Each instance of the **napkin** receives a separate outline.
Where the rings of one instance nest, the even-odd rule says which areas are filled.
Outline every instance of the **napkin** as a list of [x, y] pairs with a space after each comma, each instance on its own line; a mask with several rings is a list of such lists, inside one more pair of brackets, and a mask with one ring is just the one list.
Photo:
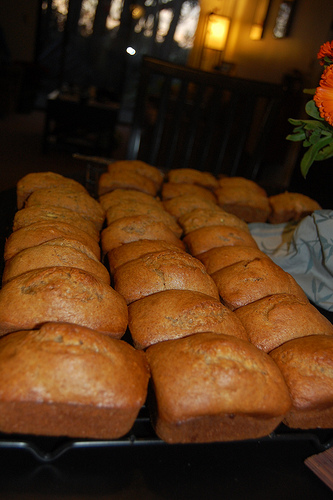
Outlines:
[[329, 311], [333, 311], [333, 210], [318, 210], [298, 222], [277, 224], [259, 223], [249, 223], [249, 229], [259, 248], [284, 270], [292, 275], [311, 301], [320, 307]]

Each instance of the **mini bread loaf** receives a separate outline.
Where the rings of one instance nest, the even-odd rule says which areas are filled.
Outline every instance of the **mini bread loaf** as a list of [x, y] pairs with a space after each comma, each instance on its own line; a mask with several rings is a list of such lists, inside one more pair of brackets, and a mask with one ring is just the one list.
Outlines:
[[63, 323], [47, 323], [38, 330], [16, 332], [0, 339], [0, 432], [102, 439], [115, 439], [125, 435], [129, 432], [146, 397], [149, 377], [149, 368], [143, 352], [137, 351], [128, 344], [120, 340], [113, 339], [85, 327]]
[[254, 190], [241, 186], [238, 187], [234, 186], [220, 186], [215, 192], [218, 204], [222, 209], [235, 215], [248, 223], [253, 222], [266, 222], [269, 216], [271, 211], [267, 195], [262, 194]]
[[117, 205], [110, 207], [106, 213], [107, 225], [109, 225], [113, 222], [124, 217], [143, 215], [149, 216], [155, 220], [163, 222], [166, 226], [170, 228], [173, 233], [179, 238], [182, 236], [183, 231], [172, 215], [165, 211], [163, 207], [158, 207], [151, 204], [147, 204], [140, 202], [131, 202], [127, 201], [125, 202], [121, 202]]
[[55, 187], [57, 188], [44, 189], [40, 189], [31, 194], [25, 203], [25, 207], [38, 206], [46, 207], [47, 206], [58, 206], [67, 208], [76, 212], [86, 219], [93, 222], [99, 232], [103, 225], [105, 218], [105, 212], [99, 202], [86, 193], [61, 187]]
[[185, 214], [178, 219], [178, 223], [182, 228], [185, 235], [193, 231], [203, 227], [216, 226], [225, 226], [239, 228], [249, 233], [249, 229], [247, 223], [236, 216], [225, 211], [216, 205], [216, 207], [212, 210], [199, 208]]
[[199, 198], [208, 200], [216, 203], [216, 198], [213, 192], [209, 189], [198, 185], [186, 183], [181, 183], [165, 182], [162, 187], [161, 196], [162, 200], [166, 200], [171, 199], [177, 196], [181, 196], [190, 194]]
[[298, 193], [285, 192], [269, 197], [269, 201], [271, 209], [271, 213], [269, 217], [269, 222], [275, 224], [291, 221], [298, 221], [316, 210], [320, 210], [321, 206], [316, 201], [305, 195]]
[[165, 210], [175, 217], [178, 220], [182, 216], [187, 213], [191, 212], [195, 209], [199, 208], [211, 210], [216, 210], [217, 204], [210, 200], [203, 199], [191, 194], [186, 194], [188, 195], [178, 196], [173, 198], [165, 201], [163, 203]]
[[10, 235], [6, 241], [4, 251], [4, 257], [5, 261], [9, 260], [22, 250], [38, 245], [56, 238], [68, 238], [76, 240], [90, 249], [99, 260], [100, 258], [100, 247], [98, 242], [86, 232], [70, 224], [62, 222], [55, 222], [41, 221], [22, 228], [10, 234]]
[[47, 206], [33, 206], [19, 210], [15, 213], [12, 230], [17, 232], [17, 230], [35, 223], [44, 221], [53, 223], [54, 222], [64, 222], [72, 225], [86, 232], [98, 242], [100, 238], [100, 233], [92, 222], [82, 217], [81, 215], [74, 211], [63, 207]]
[[209, 276], [201, 262], [184, 252], [164, 251], [151, 253], [132, 261], [128, 262], [117, 268], [114, 274], [114, 287], [125, 299], [128, 304], [147, 296], [161, 291], [174, 289], [181, 290], [192, 290], [201, 292], [217, 299], [219, 298], [219, 294], [213, 279]]
[[247, 331], [250, 342], [267, 353], [281, 345], [285, 342], [292, 339], [312, 335], [333, 335], [333, 326], [329, 320], [324, 316], [312, 305], [306, 300], [287, 294], [275, 294], [261, 299], [239, 308], [235, 312]]
[[233, 310], [246, 305], [269, 295], [280, 293], [285, 293], [295, 295], [305, 301], [307, 300], [305, 293], [290, 274], [286, 272], [269, 258], [256, 258], [250, 261], [242, 261], [228, 266], [215, 272], [211, 275], [217, 286], [223, 303], [228, 307]]
[[259, 249], [254, 247], [233, 245], [231, 246], [215, 247], [197, 256], [198, 259], [204, 264], [207, 271], [210, 275], [223, 268], [241, 261], [249, 261], [258, 258], [269, 258], [264, 252]]
[[[3, 273], [2, 283], [4, 284], [11, 279], [25, 272], [41, 268], [60, 266], [71, 267], [75, 267], [89, 272], [110, 286], [110, 274], [104, 265], [90, 252], [92, 255], [88, 256], [86, 251], [81, 251], [75, 244], [75, 240], [67, 240], [67, 245], [63, 243], [66, 239], [60, 239], [62, 244], [53, 244], [59, 242], [59, 238], [39, 245], [27, 248], [18, 253], [11, 259], [6, 261]], [[74, 245], [70, 244], [74, 241]]]
[[103, 172], [99, 178], [98, 185], [98, 196], [101, 196], [116, 189], [134, 189], [143, 192], [152, 196], [156, 196], [157, 192], [157, 188], [153, 181], [135, 172], [129, 172], [125, 170], [124, 171], [118, 170], [110, 172]]
[[164, 174], [157, 168], [145, 162], [138, 160], [118, 160], [108, 165], [108, 171], [111, 173], [117, 171], [133, 172], [141, 175], [153, 181], [156, 187], [157, 191], [160, 189], [164, 178]]
[[122, 218], [112, 223], [101, 232], [101, 242], [103, 253], [106, 254], [110, 251], [120, 246], [134, 241], [146, 239], [151, 240], [161, 240], [173, 244], [179, 248], [185, 249], [185, 245], [173, 232], [173, 231], [162, 222], [158, 221], [147, 215], [136, 215]]
[[163, 205], [161, 201], [151, 195], [136, 190], [130, 189], [115, 189], [115, 190], [105, 194], [99, 197], [99, 201], [105, 212], [111, 207], [119, 204], [120, 203], [128, 202], [130, 203], [134, 202], [147, 204], [149, 203], [154, 206], [161, 208], [163, 208]]
[[187, 168], [171, 169], [167, 175], [167, 181], [174, 183], [186, 183], [198, 185], [206, 188], [211, 190], [215, 190], [219, 185], [217, 180], [214, 175], [208, 172], [203, 172], [195, 169]]
[[108, 285], [88, 272], [72, 267], [50, 267], [27, 272], [7, 282], [0, 291], [0, 335], [20, 330], [28, 330], [38, 328], [46, 322], [69, 322], [91, 328], [116, 338], [121, 338], [126, 331], [128, 319], [128, 312], [124, 298]]
[[282, 375], [277, 366], [267, 354], [261, 351], [247, 341], [229, 335], [209, 333], [200, 333], [180, 339], [167, 341], [149, 347], [146, 352], [151, 371], [151, 379], [155, 399], [150, 403], [153, 425], [158, 436], [169, 443], [192, 443], [222, 441], [257, 438], [267, 435], [277, 427], [291, 406], [290, 396]]
[[238, 246], [243, 245], [247, 247], [258, 248], [256, 241], [249, 232], [235, 227], [236, 228], [225, 226], [210, 226], [206, 227], [202, 227], [187, 234], [183, 239], [189, 251], [193, 256], [197, 256], [214, 248], [228, 246]]
[[221, 177], [218, 181], [219, 187], [234, 188], [246, 189], [252, 192], [255, 192], [263, 196], [267, 196], [266, 190], [253, 180], [238, 176], [227, 177]]
[[109, 265], [110, 272], [113, 274], [117, 268], [121, 265], [125, 263], [136, 259], [150, 253], [167, 250], [174, 251], [178, 251], [182, 252], [186, 250], [175, 245], [162, 240], [138, 240], [123, 245], [116, 248], [108, 252], [107, 256]]
[[135, 348], [145, 349], [151, 345], [167, 340], [177, 339], [201, 332], [208, 332], [223, 333], [247, 340], [245, 329], [234, 313], [224, 306], [217, 299], [198, 292], [186, 290], [168, 290], [150, 295], [129, 305], [129, 327]]
[[313, 428], [333, 428], [333, 373], [332, 369], [333, 349], [333, 336], [315, 335], [295, 339], [285, 343], [272, 351], [270, 355], [281, 371], [288, 387], [292, 402], [292, 407], [284, 419], [284, 423], [291, 428], [309, 429]]
[[82, 191], [89, 194], [82, 184], [72, 179], [53, 172], [33, 172], [35, 173], [30, 173], [21, 178], [17, 183], [16, 189], [17, 195], [17, 208], [20, 209], [23, 207], [26, 200], [33, 192], [39, 189], [60, 187], [60, 186], [74, 190]]

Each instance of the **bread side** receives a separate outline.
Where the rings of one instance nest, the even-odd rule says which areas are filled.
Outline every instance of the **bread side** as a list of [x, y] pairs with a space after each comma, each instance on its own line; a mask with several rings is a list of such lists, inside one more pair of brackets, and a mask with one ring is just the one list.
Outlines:
[[130, 430], [140, 409], [146, 398], [149, 370], [145, 356], [123, 341], [112, 339], [95, 331], [76, 325], [60, 323], [47, 323], [38, 330], [17, 332], [0, 339], [0, 428], [1, 432], [32, 434], [52, 436], [86, 437], [101, 439], [114, 439], [124, 435]]

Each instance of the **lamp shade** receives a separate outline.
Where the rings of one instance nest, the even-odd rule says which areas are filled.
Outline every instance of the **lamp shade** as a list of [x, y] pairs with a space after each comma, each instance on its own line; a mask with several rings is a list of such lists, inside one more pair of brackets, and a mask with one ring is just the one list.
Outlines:
[[225, 49], [228, 34], [230, 25], [230, 18], [213, 13], [211, 13], [208, 18], [207, 26], [206, 31], [204, 43], [205, 48], [222, 51]]

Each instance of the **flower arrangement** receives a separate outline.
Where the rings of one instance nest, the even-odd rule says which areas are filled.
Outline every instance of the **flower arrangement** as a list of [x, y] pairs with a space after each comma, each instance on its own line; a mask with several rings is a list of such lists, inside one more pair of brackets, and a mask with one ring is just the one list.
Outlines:
[[318, 87], [315, 90], [307, 89], [303, 92], [314, 95], [312, 99], [308, 101], [305, 107], [305, 111], [309, 115], [310, 119], [306, 120], [294, 119], [290, 118], [289, 121], [294, 127], [292, 134], [289, 134], [286, 139], [293, 141], [303, 141], [303, 147], [308, 148], [301, 161], [301, 170], [302, 174], [305, 178], [313, 162], [324, 160], [333, 156], [333, 41], [324, 43], [320, 48], [317, 57], [320, 63], [324, 67]]

